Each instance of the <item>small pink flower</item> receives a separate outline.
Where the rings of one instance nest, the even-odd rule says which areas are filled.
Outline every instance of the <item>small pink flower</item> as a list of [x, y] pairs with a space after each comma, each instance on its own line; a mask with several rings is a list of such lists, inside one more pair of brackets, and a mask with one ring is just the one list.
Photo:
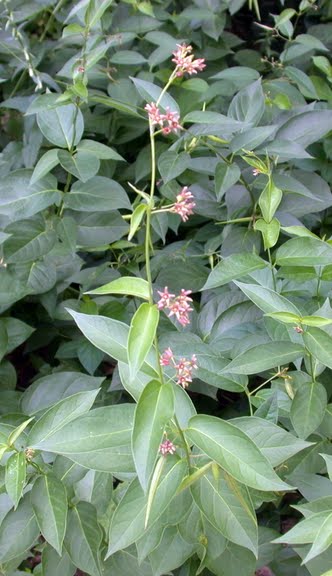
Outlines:
[[261, 173], [259, 169], [253, 169], [253, 170], [252, 172], [254, 176], [257, 176]]
[[191, 293], [191, 291], [182, 289], [179, 296], [175, 297], [175, 295], [168, 292], [168, 288], [166, 286], [163, 292], [158, 291], [159, 296], [160, 294], [160, 299], [157, 304], [158, 309], [160, 310], [165, 308], [169, 310], [168, 316], [170, 317], [174, 315], [176, 317], [180, 324], [184, 326], [190, 323], [189, 314], [193, 309], [189, 303], [193, 301], [189, 296]]
[[166, 439], [166, 440], [160, 444], [159, 450], [162, 455], [173, 454], [176, 452], [176, 448], [174, 444], [169, 440]]
[[184, 44], [181, 45], [177, 44], [177, 50], [172, 53], [174, 57], [172, 60], [176, 65], [176, 76], [181, 77], [184, 73], [188, 73], [189, 75], [196, 74], [201, 71], [203, 71], [206, 66], [205, 59], [201, 58], [194, 60], [194, 55], [190, 53], [192, 52], [192, 46]]
[[168, 288], [166, 285], [163, 292], [158, 291], [159, 296], [160, 294], [160, 299], [157, 304], [158, 309], [162, 309], [170, 306], [171, 299], [175, 298], [175, 294], [172, 294], [168, 292]]
[[194, 354], [190, 360], [186, 360], [185, 358], [181, 358], [178, 364], [175, 365], [176, 370], [177, 382], [180, 385], [185, 389], [192, 381], [192, 373], [194, 369], [197, 369], [197, 359]]
[[163, 125], [163, 116], [158, 108], [155, 103], [151, 102], [151, 104], [146, 104], [145, 109], [148, 113], [149, 119], [153, 125], [157, 125], [158, 124]]
[[169, 210], [181, 216], [182, 221], [186, 222], [190, 215], [194, 214], [193, 209], [196, 205], [196, 203], [192, 201], [194, 197], [190, 191], [186, 185], [177, 196], [174, 206]]
[[163, 353], [160, 358], [160, 365], [163, 366], [169, 366], [171, 361], [173, 358], [173, 353], [171, 349], [169, 348], [167, 348]]

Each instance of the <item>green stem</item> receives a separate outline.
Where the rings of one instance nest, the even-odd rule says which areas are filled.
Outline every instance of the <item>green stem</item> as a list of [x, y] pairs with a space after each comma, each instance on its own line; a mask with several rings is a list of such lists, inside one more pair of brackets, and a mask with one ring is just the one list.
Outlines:
[[162, 98], [169, 88], [176, 77], [176, 68], [171, 75], [168, 81], [162, 90], [156, 102], [156, 106], [158, 106], [161, 101]]
[[249, 392], [249, 396], [251, 396], [256, 393], [256, 392], [262, 388], [267, 384], [276, 378], [280, 376], [280, 371], [278, 371], [278, 373], [273, 375], [273, 376], [265, 381], [260, 385], [253, 390]]
[[191, 470], [191, 453], [188, 444], [186, 440], [182, 429], [179, 423], [176, 415], [174, 413], [173, 419], [175, 423], [179, 433], [181, 439], [183, 443], [186, 454], [186, 457], [188, 465], [189, 471]]
[[274, 268], [271, 255], [270, 248], [267, 249], [269, 261], [271, 268], [272, 277], [274, 289], [275, 292], [277, 292], [276, 278], [275, 277], [274, 270], [275, 272]]
[[253, 408], [251, 403], [251, 399], [250, 395], [251, 396], [249, 391], [246, 391], [246, 395], [248, 400], [250, 413], [250, 416], [253, 416]]
[[43, 42], [50, 27], [53, 22], [54, 19], [56, 14], [61, 8], [65, 2], [67, 0], [59, 0], [59, 1], [52, 12], [48, 20], [43, 33], [40, 38], [39, 41], [41, 43]]

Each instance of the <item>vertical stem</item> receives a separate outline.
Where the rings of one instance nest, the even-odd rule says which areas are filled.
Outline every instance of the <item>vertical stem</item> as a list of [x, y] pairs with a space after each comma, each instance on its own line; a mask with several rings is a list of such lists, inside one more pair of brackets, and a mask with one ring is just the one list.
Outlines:
[[191, 470], [191, 462], [190, 455], [191, 455], [189, 447], [184, 435], [181, 427], [175, 414], [173, 418], [179, 433], [181, 439], [183, 443], [186, 453], [186, 457], [188, 465], [189, 471]]
[[54, 19], [56, 14], [61, 8], [65, 2], [67, 0], [59, 0], [57, 4], [52, 12], [48, 20], [44, 29], [43, 33], [40, 38], [39, 41], [41, 43], [43, 42], [50, 27], [53, 22]]
[[272, 259], [271, 255], [270, 248], [267, 249], [268, 254], [269, 262], [270, 263], [272, 276], [273, 284], [275, 292], [277, 291], [277, 287], [276, 282], [274, 266], [273, 267]]

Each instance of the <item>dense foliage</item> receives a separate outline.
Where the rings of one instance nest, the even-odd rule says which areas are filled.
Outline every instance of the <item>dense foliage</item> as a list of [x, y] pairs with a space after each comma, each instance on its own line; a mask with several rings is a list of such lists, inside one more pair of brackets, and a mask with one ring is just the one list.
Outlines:
[[332, 272], [332, 169], [332, 5], [329, 0], [286, 3], [233, 0], [30, 0], [1, 0], [1, 64], [0, 325], [0, 573], [5, 576], [33, 573], [37, 575], [144, 576], [209, 576], [331, 576], [332, 556], [332, 309], [330, 304]]

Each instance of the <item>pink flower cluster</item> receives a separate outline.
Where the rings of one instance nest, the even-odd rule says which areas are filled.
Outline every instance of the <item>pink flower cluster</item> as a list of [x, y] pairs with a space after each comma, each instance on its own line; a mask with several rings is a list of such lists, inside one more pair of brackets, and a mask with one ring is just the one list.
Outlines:
[[168, 316], [170, 317], [174, 315], [176, 317], [180, 324], [184, 326], [190, 323], [189, 314], [193, 309], [190, 305], [193, 299], [188, 296], [191, 294], [191, 290], [187, 290], [181, 289], [180, 295], [176, 296], [168, 292], [168, 287], [165, 287], [162, 292], [158, 291], [160, 298], [157, 304], [159, 310], [165, 309], [169, 310]]
[[161, 366], [173, 366], [176, 371], [177, 384], [178, 384], [185, 388], [192, 382], [192, 374], [194, 369], [197, 369], [197, 359], [195, 355], [192, 355], [191, 360], [187, 360], [186, 358], [182, 358], [176, 363], [172, 350], [168, 347], [160, 357], [160, 362]]
[[194, 197], [186, 185], [176, 197], [176, 202], [170, 210], [172, 212], [178, 214], [181, 218], [183, 222], [187, 221], [189, 216], [193, 214], [193, 208], [197, 205], [193, 200]]
[[166, 439], [160, 445], [159, 449], [160, 453], [164, 456], [168, 454], [173, 454], [176, 452], [176, 448], [175, 446], [170, 440]]
[[205, 59], [201, 58], [195, 59], [193, 54], [191, 54], [192, 50], [192, 46], [184, 44], [181, 45], [177, 44], [177, 50], [173, 52], [174, 59], [173, 57], [172, 61], [176, 64], [176, 76], [182, 77], [184, 73], [188, 73], [189, 75], [196, 74], [201, 71], [203, 71], [206, 66]]
[[166, 110], [166, 114], [162, 114], [154, 101], [146, 105], [144, 109], [148, 112], [149, 120], [152, 125], [158, 125], [165, 136], [173, 132], [178, 133], [176, 132], [182, 128], [179, 122], [179, 114], [176, 112], [172, 112], [167, 106]]

